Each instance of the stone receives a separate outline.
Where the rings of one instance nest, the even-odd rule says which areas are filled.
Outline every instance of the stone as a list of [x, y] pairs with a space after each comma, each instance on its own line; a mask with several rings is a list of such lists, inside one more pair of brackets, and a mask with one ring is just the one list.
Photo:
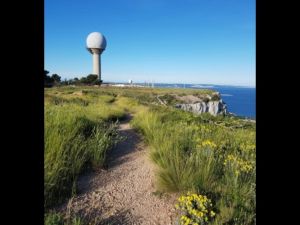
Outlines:
[[204, 102], [204, 101], [192, 104], [176, 104], [175, 107], [183, 110], [192, 112], [198, 114], [205, 113], [209, 113], [214, 116], [222, 114], [228, 114], [227, 110], [227, 106], [225, 102], [224, 103], [222, 99], [217, 101], [212, 101]]

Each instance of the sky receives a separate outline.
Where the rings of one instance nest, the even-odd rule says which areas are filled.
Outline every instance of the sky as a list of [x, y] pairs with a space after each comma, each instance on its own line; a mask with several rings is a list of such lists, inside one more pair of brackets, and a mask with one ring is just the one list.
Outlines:
[[45, 0], [45, 59], [44, 68], [52, 74], [56, 73], [64, 79], [87, 76], [92, 73], [92, 55], [86, 50], [86, 39], [89, 33], [97, 31], [102, 33], [106, 37], [107, 43], [106, 49], [101, 56], [102, 78], [103, 82], [127, 82], [130, 78], [134, 82], [179, 83], [255, 86], [256, 68], [255, 53], [255, 0], [83, 0]]

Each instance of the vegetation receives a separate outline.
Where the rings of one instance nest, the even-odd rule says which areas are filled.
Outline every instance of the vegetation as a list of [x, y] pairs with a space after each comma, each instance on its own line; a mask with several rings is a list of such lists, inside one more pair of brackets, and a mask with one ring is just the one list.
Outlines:
[[51, 87], [56, 84], [59, 84], [61, 80], [61, 77], [59, 75], [55, 74], [54, 74], [51, 76], [47, 75], [49, 74], [49, 71], [44, 70], [44, 86], [47, 87]]
[[133, 121], [133, 126], [140, 130], [148, 143], [151, 147], [150, 158], [157, 166], [157, 180], [158, 188], [164, 191], [174, 191], [179, 192], [192, 191], [199, 194], [204, 194], [211, 198], [216, 208], [215, 224], [255, 224], [255, 173], [255, 126], [234, 118], [229, 118], [221, 116], [215, 117], [208, 115], [195, 116], [190, 113], [167, 108], [152, 107], [146, 110], [141, 111], [136, 115]]
[[94, 85], [98, 85], [102, 82], [98, 81], [98, 76], [94, 74], [91, 74], [86, 77], [83, 77], [79, 80], [76, 82], [75, 82], [72, 80], [69, 81], [70, 84], [74, 84], [72, 83], [79, 85], [77, 84], [82, 84], [89, 85], [87, 84]]
[[125, 111], [115, 106], [110, 105], [114, 98], [113, 97], [104, 95], [96, 99], [88, 95], [84, 96], [54, 94], [46, 92], [45, 97], [45, 162], [44, 166], [45, 170], [44, 193], [45, 197], [45, 206], [48, 207], [61, 202], [67, 197], [76, 192], [76, 181], [79, 174], [87, 167], [97, 167], [102, 166], [105, 160], [106, 153], [115, 143], [118, 140], [116, 130], [117, 122], [115, 122], [118, 118], [122, 118], [125, 114]]
[[62, 215], [58, 213], [49, 213], [45, 215], [45, 225], [64, 225], [64, 221]]
[[59, 213], [54, 213], [52, 212], [45, 215], [45, 225], [84, 225], [84, 222], [79, 218], [81, 217], [73, 217], [75, 218], [65, 220], [63, 217], [63, 215]]
[[102, 83], [102, 79], [101, 81], [98, 80], [98, 76], [94, 74], [90, 74], [86, 77], [82, 77], [81, 79], [76, 78], [72, 79], [66, 79], [63, 81], [61, 81], [61, 77], [57, 74], [52, 74], [52, 76], [48, 76], [49, 72], [50, 71], [44, 70], [44, 87], [49, 87], [61, 85], [99, 85]]
[[[195, 115], [169, 106], [174, 103], [173, 95], [182, 96], [186, 95], [205, 96], [214, 94], [211, 90], [128, 88], [103, 87], [99, 88], [89, 87], [54, 87], [45, 91], [45, 206], [50, 207], [62, 201], [76, 191], [76, 180], [78, 176], [85, 168], [102, 166], [107, 152], [119, 139], [116, 131], [117, 121], [127, 113], [135, 114], [131, 124], [143, 135], [150, 148], [150, 158], [157, 168], [157, 187], [160, 192], [178, 192], [183, 194], [180, 208], [184, 219], [179, 220], [183, 224], [255, 224], [255, 215], [256, 151], [255, 138], [256, 132], [255, 123], [230, 116], [212, 116], [208, 114]], [[157, 96], [163, 96], [162, 99], [172, 104], [165, 106], [160, 105]], [[204, 205], [203, 212], [198, 202], [208, 198], [209, 205]], [[191, 209], [186, 208], [193, 201]], [[185, 194], [190, 190], [193, 194]], [[58, 219], [53, 214], [53, 220]], [[197, 211], [198, 218], [194, 216]]]
[[213, 210], [213, 206], [211, 200], [206, 197], [206, 196], [188, 193], [186, 196], [182, 196], [178, 199], [179, 203], [177, 205], [176, 203], [176, 208], [181, 210], [182, 214], [183, 214], [180, 218], [180, 222], [183, 224], [195, 224], [202, 225], [209, 224], [209, 222], [213, 220], [215, 216], [215, 212]]

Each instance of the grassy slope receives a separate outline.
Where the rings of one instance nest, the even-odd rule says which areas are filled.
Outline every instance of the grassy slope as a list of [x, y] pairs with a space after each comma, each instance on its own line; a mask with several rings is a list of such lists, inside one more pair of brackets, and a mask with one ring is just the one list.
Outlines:
[[189, 191], [207, 195], [213, 200], [216, 207], [217, 214], [215, 224], [254, 224], [255, 210], [255, 125], [234, 118], [213, 117], [209, 115], [195, 116], [189, 113], [171, 109], [152, 108], [145, 111], [139, 112], [134, 119], [133, 124], [136, 128], [140, 129], [149, 145], [152, 147], [150, 154], [151, 159], [157, 166], [157, 181], [158, 187], [163, 191], [178, 191], [182, 192]]
[[45, 206], [48, 207], [59, 203], [76, 191], [76, 180], [81, 171], [88, 166], [93, 166], [95, 167], [102, 166], [105, 160], [106, 151], [109, 150], [117, 139], [116, 126], [113, 121], [124, 116], [126, 111], [112, 104], [115, 99], [113, 96], [104, 95], [97, 97], [87, 94], [81, 96], [75, 95], [69, 92], [61, 92], [54, 89], [46, 90], [45, 97], [45, 180], [44, 197], [45, 195]]
[[[213, 200], [217, 214], [214, 224], [253, 224], [255, 215], [255, 124], [244, 121], [236, 118], [219, 116], [215, 117], [203, 114], [198, 116], [169, 107], [155, 106], [158, 102], [155, 96], [168, 94], [187, 95], [198, 95], [212, 94], [211, 90], [172, 89], [130, 88], [117, 88], [107, 87], [103, 88], [85, 87], [64, 87], [47, 89], [45, 95], [46, 102], [45, 106], [46, 124], [45, 176], [64, 177], [68, 174], [73, 174], [73, 178], [69, 181], [63, 179], [59, 182], [48, 182], [55, 191], [52, 193], [60, 193], [67, 185], [69, 190], [85, 163], [101, 165], [105, 159], [105, 153], [113, 143], [113, 138], [109, 139], [110, 135], [104, 134], [114, 133], [115, 127], [107, 131], [105, 127], [112, 126], [110, 121], [120, 118], [127, 112], [135, 113], [135, 117], [132, 124], [141, 131], [151, 148], [151, 159], [157, 166], [157, 187], [164, 191], [185, 191], [189, 190], [210, 196]], [[69, 160], [79, 162], [73, 169], [61, 169], [70, 167]], [[54, 142], [62, 126], [64, 134]], [[90, 131], [94, 129], [98, 130], [98, 136]], [[45, 195], [53, 192], [46, 188]], [[87, 148], [87, 144], [95, 147]], [[59, 149], [55, 154], [53, 149]], [[47, 154], [56, 156], [47, 157]], [[53, 199], [50, 194], [49, 201]], [[54, 140], [48, 139], [53, 136]]]

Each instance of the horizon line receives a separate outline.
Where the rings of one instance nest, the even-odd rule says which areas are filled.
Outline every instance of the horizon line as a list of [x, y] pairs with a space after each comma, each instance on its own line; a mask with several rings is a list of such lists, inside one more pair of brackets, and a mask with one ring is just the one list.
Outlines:
[[[155, 84], [170, 84], [189, 85], [199, 85], [216, 86], [228, 86], [239, 87], [256, 88], [256, 85], [241, 85], [235, 84], [237, 85], [231, 84], [226, 84], [208, 83], [191, 83], [183, 82], [185, 83], [169, 82], [149, 82], [145, 81], [147, 82], [133, 82], [133, 84], [142, 84], [146, 83]], [[106, 81], [103, 83], [113, 83], [128, 84], [128, 82], [124, 81]]]

